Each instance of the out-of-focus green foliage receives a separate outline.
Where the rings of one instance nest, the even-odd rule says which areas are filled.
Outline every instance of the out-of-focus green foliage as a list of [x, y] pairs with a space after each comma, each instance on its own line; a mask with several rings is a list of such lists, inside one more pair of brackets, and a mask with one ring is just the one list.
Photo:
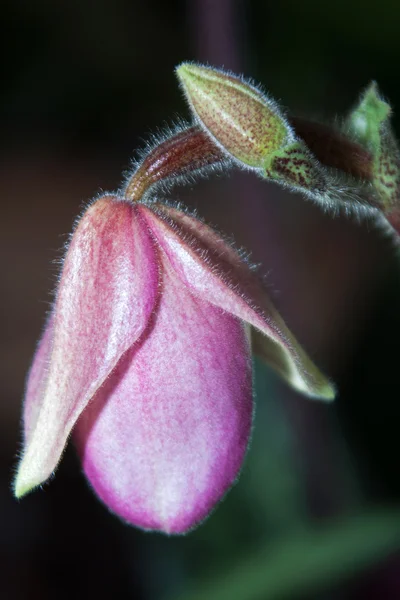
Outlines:
[[301, 594], [346, 578], [387, 555], [391, 551], [400, 548], [400, 510], [393, 511], [381, 509], [372, 511], [359, 516], [323, 525], [310, 527], [307, 531], [284, 538], [273, 546], [266, 544], [218, 578], [211, 579], [199, 589], [183, 595], [181, 600], [271, 600], [284, 597], [294, 598]]

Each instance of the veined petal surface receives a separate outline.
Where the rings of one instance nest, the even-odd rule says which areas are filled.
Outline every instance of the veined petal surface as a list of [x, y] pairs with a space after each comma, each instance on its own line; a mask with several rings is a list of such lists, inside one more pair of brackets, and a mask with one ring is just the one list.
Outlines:
[[140, 207], [156, 239], [167, 255], [175, 271], [190, 289], [201, 298], [229, 312], [250, 324], [263, 335], [257, 336], [257, 349], [263, 358], [295, 389], [308, 396], [330, 400], [334, 399], [335, 391], [331, 383], [318, 369], [304, 351], [271, 302], [261, 282], [228, 244], [209, 227], [175, 208], [158, 205], [151, 208]]
[[127, 521], [142, 528], [174, 533], [185, 532], [205, 517], [233, 483], [241, 467], [250, 436], [252, 415], [251, 366], [249, 340], [243, 324], [233, 316], [193, 294], [174, 272], [168, 260], [164, 257], [163, 278], [159, 304], [149, 327], [138, 342], [125, 356], [78, 420], [73, 435], [83, 462], [84, 471], [95, 491], [108, 507]]
[[[101, 198], [92, 204], [78, 223], [65, 259], [53, 312], [54, 324], [52, 347], [48, 370], [41, 367], [43, 361], [39, 356], [30, 375], [32, 381], [38, 380], [36, 365], [46, 379], [46, 384], [28, 382], [28, 392], [44, 388], [43, 392], [25, 400], [28, 407], [25, 429], [30, 435], [18, 470], [15, 488], [16, 495], [21, 496], [48, 478], [56, 467], [71, 430], [80, 414], [114, 368], [121, 357], [140, 336], [147, 325], [157, 299], [159, 266], [153, 242], [137, 213], [137, 207], [111, 196]], [[39, 406], [33, 410], [33, 402]], [[27, 421], [34, 419], [34, 425]]]

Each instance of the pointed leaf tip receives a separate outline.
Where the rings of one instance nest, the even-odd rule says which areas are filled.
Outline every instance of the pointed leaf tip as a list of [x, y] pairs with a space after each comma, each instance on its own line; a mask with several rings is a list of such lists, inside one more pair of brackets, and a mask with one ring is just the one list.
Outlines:
[[372, 82], [364, 92], [358, 104], [349, 115], [345, 127], [372, 155], [372, 183], [377, 193], [383, 212], [391, 223], [391, 213], [397, 214], [400, 197], [400, 151], [390, 124], [391, 112], [391, 107], [382, 97], [376, 83]]
[[[294, 337], [289, 330], [285, 332], [289, 342], [290, 351], [285, 353], [278, 362], [276, 358], [276, 349], [274, 344], [271, 344], [271, 339], [258, 329], [253, 328], [251, 333], [252, 335], [252, 349], [255, 355], [259, 357], [267, 366], [272, 366], [281, 377], [294, 389], [298, 392], [312, 399], [320, 400], [330, 402], [334, 400], [337, 394], [336, 388], [332, 382], [319, 370]], [[277, 314], [276, 319], [281, 318]], [[281, 329], [284, 324], [280, 323]]]
[[43, 482], [39, 481], [36, 481], [31, 475], [29, 471], [29, 467], [23, 459], [18, 468], [17, 474], [14, 483], [13, 487], [14, 495], [17, 499], [20, 499], [31, 492]]

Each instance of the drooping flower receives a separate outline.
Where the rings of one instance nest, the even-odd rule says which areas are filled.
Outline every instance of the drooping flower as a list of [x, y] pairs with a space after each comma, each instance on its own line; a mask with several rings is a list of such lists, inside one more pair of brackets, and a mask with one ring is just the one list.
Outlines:
[[[293, 387], [310, 396], [332, 399], [334, 392], [332, 386], [307, 357], [271, 303], [262, 284], [239, 254], [210, 227], [179, 209], [153, 201], [142, 202], [143, 193], [155, 182], [150, 158], [145, 168], [139, 167], [122, 194], [105, 195], [92, 203], [76, 226], [63, 266], [55, 302], [29, 375], [24, 408], [25, 446], [14, 489], [18, 498], [48, 479], [56, 468], [71, 432], [88, 479], [95, 492], [112, 511], [134, 526], [172, 533], [183, 533], [205, 518], [234, 482], [243, 462], [253, 421], [250, 328], [263, 337], [262, 355]], [[179, 175], [180, 163], [185, 173], [205, 164], [221, 160], [217, 150], [200, 135], [204, 153], [188, 162], [186, 150], [200, 132], [195, 128], [186, 137], [182, 132], [165, 146], [169, 159], [155, 149], [156, 161], [165, 167], [164, 176]], [[186, 160], [178, 161], [180, 152]]]

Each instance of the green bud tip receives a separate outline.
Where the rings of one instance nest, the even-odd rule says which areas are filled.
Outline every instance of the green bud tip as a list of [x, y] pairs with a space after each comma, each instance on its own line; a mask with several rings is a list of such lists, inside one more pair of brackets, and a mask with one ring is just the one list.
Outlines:
[[348, 123], [351, 133], [365, 146], [372, 152], [379, 151], [381, 140], [380, 132], [382, 124], [389, 120], [391, 113], [391, 108], [389, 104], [381, 98], [376, 82], [372, 82], [365, 91], [358, 105], [350, 115]]
[[380, 95], [377, 84], [372, 82], [362, 96], [358, 105], [349, 115], [346, 125], [349, 132], [372, 154], [372, 175], [371, 180], [377, 194], [382, 209], [387, 216], [397, 207], [400, 199], [400, 154], [397, 143], [390, 126], [391, 107]]

